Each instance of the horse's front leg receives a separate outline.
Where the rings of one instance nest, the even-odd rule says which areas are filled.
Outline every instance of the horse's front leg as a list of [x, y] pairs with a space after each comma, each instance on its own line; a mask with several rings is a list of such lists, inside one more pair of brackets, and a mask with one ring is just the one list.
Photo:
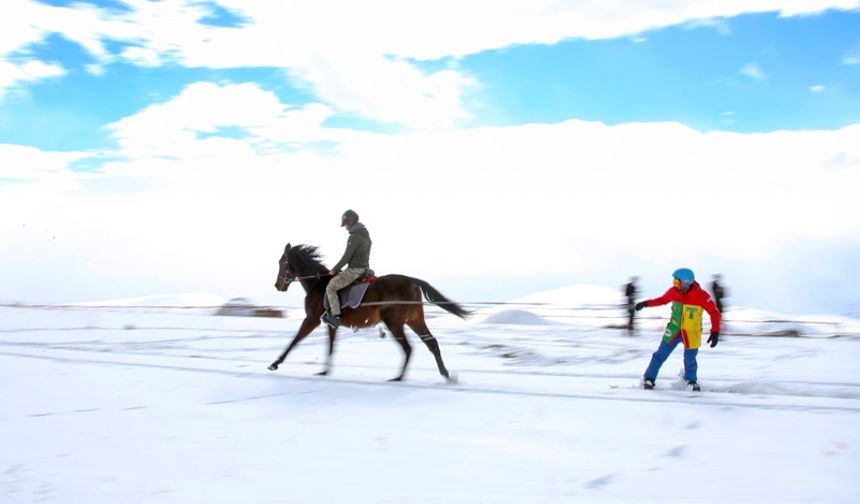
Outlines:
[[278, 369], [279, 365], [283, 362], [294, 347], [317, 327], [320, 323], [319, 318], [315, 318], [307, 317], [303, 322], [297, 334], [291, 342], [273, 363], [268, 366], [269, 370], [274, 371]]
[[317, 374], [323, 376], [327, 375], [331, 372], [333, 359], [333, 355], [335, 343], [336, 333], [336, 329], [330, 326], [327, 326], [329, 338], [328, 351], [325, 369]]

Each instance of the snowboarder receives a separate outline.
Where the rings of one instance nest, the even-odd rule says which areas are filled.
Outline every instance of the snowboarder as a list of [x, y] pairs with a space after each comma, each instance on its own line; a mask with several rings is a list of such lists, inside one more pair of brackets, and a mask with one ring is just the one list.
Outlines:
[[707, 341], [713, 349], [719, 342], [720, 314], [707, 292], [696, 282], [693, 271], [687, 268], [680, 268], [673, 273], [673, 285], [660, 297], [639, 302], [635, 306], [636, 312], [646, 307], [660, 306], [672, 302], [671, 316], [658, 349], [653, 353], [650, 363], [643, 376], [642, 385], [644, 389], [653, 389], [660, 368], [681, 340], [684, 344], [684, 378], [692, 391], [699, 391], [700, 387], [697, 382], [697, 354], [702, 340], [702, 312], [707, 311], [710, 317], [711, 331]]

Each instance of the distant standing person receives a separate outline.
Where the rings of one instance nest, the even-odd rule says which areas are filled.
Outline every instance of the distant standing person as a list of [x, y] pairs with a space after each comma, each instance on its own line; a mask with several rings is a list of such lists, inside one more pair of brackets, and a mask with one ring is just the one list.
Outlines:
[[643, 376], [642, 385], [644, 389], [653, 389], [660, 368], [681, 340], [684, 344], [684, 378], [692, 391], [699, 391], [700, 387], [697, 382], [697, 353], [701, 345], [702, 327], [702, 312], [707, 311], [710, 317], [711, 331], [707, 341], [713, 349], [719, 342], [720, 314], [707, 292], [701, 288], [695, 280], [694, 274], [690, 269], [682, 268], [673, 272], [673, 285], [660, 297], [639, 302], [635, 306], [636, 312], [646, 307], [660, 306], [672, 302], [672, 312], [661, 342], [657, 350], [653, 353], [650, 363]]
[[637, 291], [638, 276], [631, 276], [629, 283], [625, 284], [624, 293], [627, 300], [626, 303], [626, 307], [628, 314], [628, 320], [627, 329], [628, 335], [633, 335], [635, 330], [634, 326], [635, 306]]
[[722, 278], [721, 274], [714, 274], [711, 284], [711, 290], [714, 300], [715, 304], [717, 308], [722, 314], [725, 310], [723, 300], [726, 295], [726, 291], [722, 283]]

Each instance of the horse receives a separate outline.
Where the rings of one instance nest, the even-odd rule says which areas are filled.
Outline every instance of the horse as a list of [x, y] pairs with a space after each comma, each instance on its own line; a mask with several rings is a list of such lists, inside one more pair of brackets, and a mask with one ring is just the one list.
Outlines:
[[[343, 308], [341, 325], [353, 328], [367, 328], [383, 322], [402, 349], [404, 358], [399, 375], [388, 381], [403, 381], [412, 351], [403, 326], [408, 325], [421, 339], [433, 355], [441, 375], [449, 382], [454, 382], [443, 361], [438, 342], [425, 323], [422, 295], [430, 302], [459, 317], [465, 319], [473, 313], [443, 295], [426, 281], [399, 274], [379, 276], [368, 288], [361, 304], [357, 308]], [[331, 279], [328, 268], [321, 263], [321, 255], [317, 247], [306, 245], [291, 246], [288, 242], [279, 261], [279, 267], [275, 288], [285, 293], [293, 281], [299, 280], [306, 293], [304, 304], [305, 317], [297, 333], [289, 344], [268, 369], [274, 372], [295, 346], [321, 324], [326, 287]], [[337, 329], [328, 326], [328, 352], [325, 367], [318, 375], [328, 375], [331, 371]]]

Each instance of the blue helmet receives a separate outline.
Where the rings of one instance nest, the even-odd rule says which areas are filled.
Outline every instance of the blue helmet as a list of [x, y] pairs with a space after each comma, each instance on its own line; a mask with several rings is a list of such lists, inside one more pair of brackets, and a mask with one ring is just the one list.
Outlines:
[[681, 268], [673, 271], [673, 279], [677, 279], [680, 285], [686, 286], [690, 286], [695, 282], [695, 277], [693, 271], [687, 268]]

